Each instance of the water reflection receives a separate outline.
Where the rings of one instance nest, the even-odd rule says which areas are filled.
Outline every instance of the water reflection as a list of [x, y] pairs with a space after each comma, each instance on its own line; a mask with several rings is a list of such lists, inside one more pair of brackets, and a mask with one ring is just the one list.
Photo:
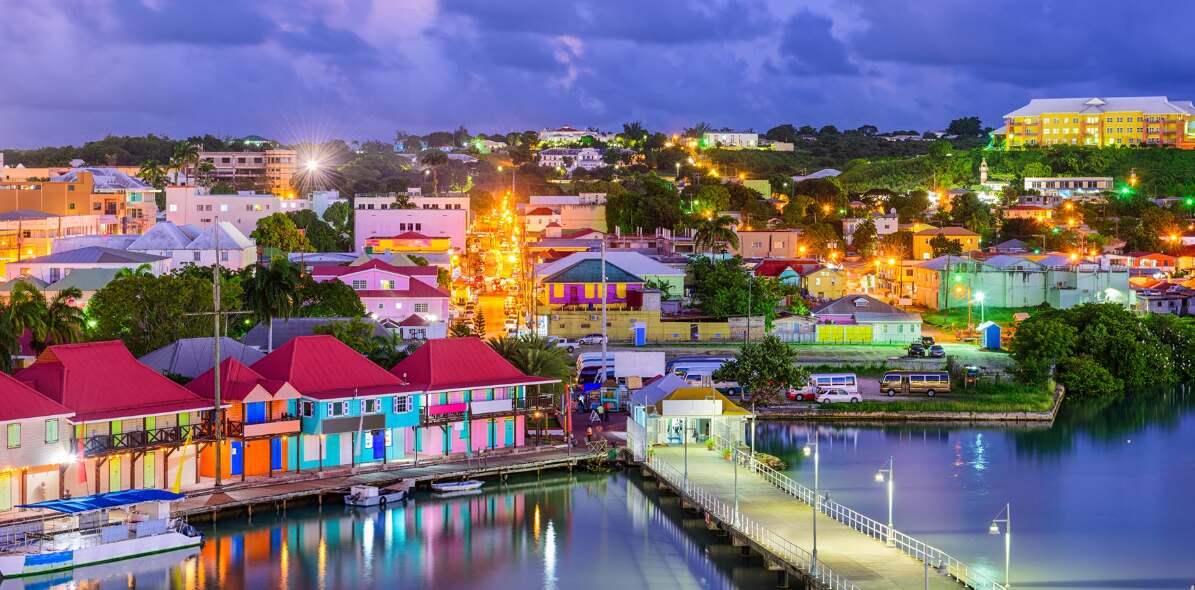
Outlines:
[[760, 424], [756, 447], [789, 460], [793, 477], [808, 485], [812, 482], [811, 465], [800, 464], [800, 448], [815, 429], [821, 441], [821, 484], [834, 498], [882, 522], [888, 517], [885, 487], [874, 482], [875, 470], [892, 456], [895, 464], [895, 523], [897, 528], [926, 539], [999, 578], [1003, 576], [1002, 538], [987, 535], [988, 523], [1010, 501], [1015, 517], [1013, 552], [1013, 586], [1021, 588], [1187, 588], [1195, 583], [1195, 547], [1190, 540], [1195, 521], [1189, 490], [1195, 489], [1195, 400], [1183, 390], [1141, 396], [1097, 407], [1070, 405], [1052, 427], [956, 427], [900, 424], [867, 426], [784, 423]]
[[109, 564], [107, 569], [65, 574], [48, 579], [5, 582], [0, 588], [167, 588], [186, 590], [224, 588], [262, 590], [289, 588], [348, 589], [434, 588], [438, 590], [494, 588], [598, 589], [687, 588], [722, 590], [758, 586], [773, 579], [760, 564], [735, 558], [732, 551], [705, 548], [716, 540], [698, 523], [684, 521], [676, 502], [657, 499], [654, 487], [635, 476], [619, 473], [521, 479], [474, 495], [449, 498], [422, 496], [407, 505], [385, 509], [355, 510], [333, 507], [292, 510], [283, 515], [258, 515], [249, 522], [223, 521], [205, 530], [206, 541], [201, 550]]

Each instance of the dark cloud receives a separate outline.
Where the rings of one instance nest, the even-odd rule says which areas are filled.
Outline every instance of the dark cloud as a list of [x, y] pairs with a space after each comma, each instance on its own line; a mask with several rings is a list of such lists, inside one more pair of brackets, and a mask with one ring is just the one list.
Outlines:
[[764, 129], [781, 122], [851, 127], [868, 122], [886, 128], [941, 128], [953, 117], [978, 113], [989, 125], [1033, 96], [1165, 94], [1178, 99], [1195, 98], [1195, 48], [1176, 33], [1195, 16], [1195, 4], [1169, 3], [1162, 11], [1114, 0], [1008, 0], [1001, 2], [960, 2], [953, 0], [402, 0], [135, 0], [35, 2], [0, 0], [0, 69], [9, 83], [0, 94], [0, 145], [25, 146], [81, 141], [106, 133], [231, 134], [261, 133], [287, 140], [309, 138], [313, 132], [363, 139], [390, 136], [397, 127], [415, 131], [457, 127], [498, 131], [560, 125], [615, 127], [631, 119], [669, 131], [704, 120], [718, 126]]
[[799, 76], [853, 74], [859, 73], [857, 67], [849, 61], [846, 45], [831, 34], [832, 22], [830, 18], [813, 14], [807, 11], [800, 11], [783, 27], [783, 41], [781, 45], [782, 67], [791, 73]]

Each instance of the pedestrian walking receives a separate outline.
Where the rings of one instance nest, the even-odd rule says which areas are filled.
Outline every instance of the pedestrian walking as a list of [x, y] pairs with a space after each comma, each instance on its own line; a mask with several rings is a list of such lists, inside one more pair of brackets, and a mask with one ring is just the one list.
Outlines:
[[586, 428], [585, 439], [586, 437], [586, 441], [587, 445], [591, 441], [593, 433], [593, 430], [591, 426]]
[[599, 404], [597, 410], [600, 422], [606, 422], [607, 418], [606, 417], [606, 409], [604, 404]]

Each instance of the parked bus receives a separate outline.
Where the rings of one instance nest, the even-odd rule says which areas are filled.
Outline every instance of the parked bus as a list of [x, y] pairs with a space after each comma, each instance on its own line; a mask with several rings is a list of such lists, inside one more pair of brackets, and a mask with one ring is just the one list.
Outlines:
[[929, 398], [941, 393], [949, 393], [951, 389], [950, 376], [948, 372], [940, 371], [889, 371], [884, 374], [880, 382], [881, 391], [890, 397], [894, 396], [898, 393], [905, 395], [925, 393]]
[[818, 373], [810, 375], [808, 383], [802, 387], [788, 392], [788, 399], [796, 401], [815, 401], [817, 392], [826, 389], [840, 389], [852, 394], [859, 394], [857, 376], [853, 373]]

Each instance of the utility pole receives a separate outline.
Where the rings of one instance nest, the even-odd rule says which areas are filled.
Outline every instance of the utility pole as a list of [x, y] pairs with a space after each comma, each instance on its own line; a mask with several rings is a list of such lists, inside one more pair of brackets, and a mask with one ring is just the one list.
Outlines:
[[220, 220], [216, 216], [213, 227], [214, 261], [212, 274], [213, 286], [213, 312], [207, 312], [189, 313], [184, 315], [192, 316], [213, 315], [213, 368], [214, 384], [213, 427], [215, 455], [215, 488], [222, 488], [222, 470], [221, 472], [223, 430], [220, 364], [221, 360], [221, 317], [228, 315], [244, 315], [251, 312], [221, 311], [221, 274], [219, 238], [220, 230]]
[[602, 391], [601, 388], [605, 383], [607, 371], [607, 351], [608, 347], [607, 343], [608, 339], [607, 332], [607, 283], [606, 260], [606, 241], [603, 235], [601, 246], [601, 288], [602, 330], [601, 355], [602, 357], [599, 390], [599, 403], [603, 403], [600, 400]]

